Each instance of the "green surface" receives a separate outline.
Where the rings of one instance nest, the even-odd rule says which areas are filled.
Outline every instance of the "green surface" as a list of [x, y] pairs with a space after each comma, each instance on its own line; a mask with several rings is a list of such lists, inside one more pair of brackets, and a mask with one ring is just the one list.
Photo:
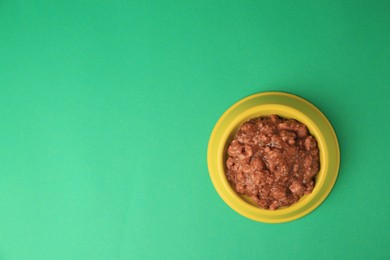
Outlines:
[[[0, 259], [294, 259], [390, 259], [389, 179], [389, 163], [390, 1], [231, 1], [227, 2], [203, 1], [25, 1], [0, 0], [0, 252]], [[217, 195], [208, 176], [206, 157], [208, 139], [214, 125], [222, 113], [236, 101], [253, 93], [270, 90], [289, 91], [306, 98], [319, 107], [333, 123], [340, 142], [342, 160], [338, 180], [328, 199], [310, 215], [290, 223], [274, 225], [253, 222], [232, 211]]]

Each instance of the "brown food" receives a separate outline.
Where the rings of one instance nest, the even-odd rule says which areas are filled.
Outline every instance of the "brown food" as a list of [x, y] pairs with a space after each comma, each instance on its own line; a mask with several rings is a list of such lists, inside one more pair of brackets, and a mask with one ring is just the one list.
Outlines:
[[259, 207], [272, 210], [292, 205], [296, 202], [305, 194], [309, 194], [313, 189], [315, 184], [314, 179], [319, 170], [319, 152], [315, 138], [311, 136], [305, 125], [293, 119], [284, 119], [276, 115], [272, 115], [267, 117], [261, 117], [249, 120], [242, 125], [227, 149], [227, 162], [226, 160], [227, 171], [226, 175], [232, 186], [239, 193], [244, 194], [252, 198]]

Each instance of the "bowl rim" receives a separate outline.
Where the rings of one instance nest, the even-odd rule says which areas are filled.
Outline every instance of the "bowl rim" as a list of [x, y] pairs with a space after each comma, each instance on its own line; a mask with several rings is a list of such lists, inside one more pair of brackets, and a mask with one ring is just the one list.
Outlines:
[[[233, 210], [246, 217], [256, 221], [268, 223], [281, 223], [295, 220], [308, 214], [318, 207], [326, 198], [331, 191], [337, 179], [340, 161], [340, 153], [339, 146], [336, 134], [332, 126], [329, 121], [321, 111], [310, 102], [294, 94], [283, 92], [262, 92], [251, 95], [238, 101], [225, 111], [219, 119], [214, 127], [209, 139], [207, 156], [209, 175], [216, 190], [219, 195]], [[293, 118], [305, 124], [308, 128], [310, 132], [317, 140], [320, 152], [320, 171], [317, 177], [315, 187], [312, 193], [303, 197], [296, 203], [288, 207], [273, 211], [262, 209], [253, 205], [243, 196], [238, 194], [233, 190], [225, 176], [225, 163], [226, 147], [228, 140], [243, 122], [255, 117], [268, 115], [273, 113], [281, 115], [282, 117]]]

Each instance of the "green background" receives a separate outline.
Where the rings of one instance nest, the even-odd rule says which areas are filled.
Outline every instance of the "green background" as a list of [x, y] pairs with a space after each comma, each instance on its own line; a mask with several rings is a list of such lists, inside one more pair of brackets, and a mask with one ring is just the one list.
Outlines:
[[[389, 157], [390, 17], [390, 1], [190, 1], [42, 1], [0, 0], [0, 259], [320, 259], [390, 259]], [[328, 199], [310, 215], [290, 223], [273, 225], [254, 222], [239, 215], [228, 207], [216, 193], [208, 176], [206, 157], [209, 136], [220, 115], [236, 101], [251, 94], [270, 90], [288, 91], [308, 99], [321, 109], [333, 124], [340, 142], [342, 160], [338, 180]]]

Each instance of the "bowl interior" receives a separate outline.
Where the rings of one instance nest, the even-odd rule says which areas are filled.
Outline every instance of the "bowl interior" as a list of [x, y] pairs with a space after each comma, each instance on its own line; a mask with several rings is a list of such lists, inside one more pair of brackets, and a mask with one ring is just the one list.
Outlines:
[[[260, 105], [245, 111], [235, 118], [235, 119], [227, 130], [226, 138], [223, 143], [222, 150], [223, 171], [224, 175], [223, 178], [232, 193], [236, 194], [240, 199], [253, 206], [258, 207], [254, 201], [248, 196], [235, 192], [226, 178], [226, 171], [227, 149], [241, 125], [250, 119], [275, 114], [286, 119], [292, 118], [306, 125], [311, 135], [313, 135], [316, 139], [318, 144], [320, 159], [320, 169], [315, 178], [315, 186], [312, 193], [303, 196], [299, 201], [288, 207], [283, 207], [276, 210], [278, 211], [293, 207], [297, 207], [301, 204], [315, 196], [320, 187], [323, 183], [322, 181], [324, 176], [327, 162], [324, 150], [324, 139], [320, 131], [313, 121], [305, 114], [291, 107], [281, 105], [274, 104], [270, 105]], [[258, 208], [262, 210], [264, 209]]]

